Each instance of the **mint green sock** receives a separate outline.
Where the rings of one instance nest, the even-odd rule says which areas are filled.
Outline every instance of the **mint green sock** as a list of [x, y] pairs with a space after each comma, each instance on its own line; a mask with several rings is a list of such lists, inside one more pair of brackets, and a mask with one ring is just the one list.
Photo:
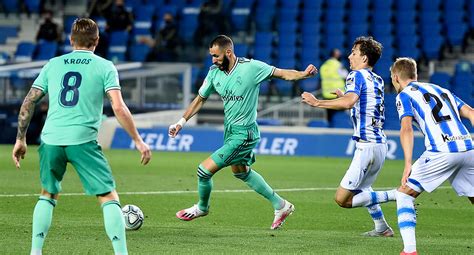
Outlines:
[[203, 211], [208, 211], [209, 209], [209, 202], [211, 193], [213, 186], [212, 176], [213, 174], [202, 166], [203, 165], [199, 165], [197, 173], [198, 177], [198, 189], [199, 197], [198, 208]]
[[120, 205], [118, 201], [112, 200], [102, 204], [104, 220], [105, 229], [108, 236], [112, 243], [115, 254], [119, 254], [124, 255], [128, 254], [126, 241], [125, 228], [125, 224]]
[[45, 238], [51, 225], [52, 220], [53, 210], [55, 206], [57, 201], [54, 199], [49, 198], [45, 196], [40, 196], [33, 211], [32, 242], [31, 253], [35, 253], [42, 250]]
[[274, 209], [276, 210], [281, 209], [284, 204], [284, 200], [275, 192], [273, 190], [266, 182], [263, 177], [254, 170], [250, 169], [245, 173], [238, 173], [234, 174], [235, 177], [240, 179], [244, 181], [248, 186], [267, 199], [271, 202]]

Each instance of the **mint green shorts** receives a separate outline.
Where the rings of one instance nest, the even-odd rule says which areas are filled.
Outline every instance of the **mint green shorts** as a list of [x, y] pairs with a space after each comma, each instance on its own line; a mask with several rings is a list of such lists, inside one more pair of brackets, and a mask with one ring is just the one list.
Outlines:
[[91, 141], [83, 144], [64, 146], [49, 145], [42, 142], [38, 150], [40, 157], [40, 176], [42, 187], [48, 192], [55, 195], [61, 191], [61, 182], [66, 171], [66, 166], [68, 162], [72, 164], [79, 176], [86, 194], [91, 195], [96, 195], [105, 194], [115, 190], [115, 182], [112, 175], [110, 167], [105, 157], [99, 144], [95, 141]]
[[253, 150], [260, 140], [260, 135], [257, 124], [255, 124], [248, 126], [234, 126], [226, 125], [224, 132], [224, 145], [214, 152], [211, 157], [220, 169], [221, 168], [231, 165], [242, 165], [251, 166], [255, 161], [255, 154]]

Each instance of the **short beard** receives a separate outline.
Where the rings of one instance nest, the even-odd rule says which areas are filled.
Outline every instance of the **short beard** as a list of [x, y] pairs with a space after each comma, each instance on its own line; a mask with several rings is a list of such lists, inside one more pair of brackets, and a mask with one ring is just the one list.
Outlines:
[[219, 69], [222, 71], [227, 71], [229, 67], [230, 63], [230, 62], [227, 56], [224, 56], [224, 58], [222, 64], [219, 65]]

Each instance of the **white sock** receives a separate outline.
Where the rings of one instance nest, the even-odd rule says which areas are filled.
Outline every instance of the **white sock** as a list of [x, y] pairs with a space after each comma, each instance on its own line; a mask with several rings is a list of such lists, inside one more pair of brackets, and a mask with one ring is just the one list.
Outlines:
[[401, 192], [397, 191], [396, 193], [398, 222], [400, 230], [400, 233], [402, 237], [404, 246], [404, 252], [408, 253], [416, 251], [416, 239], [415, 235], [416, 219], [416, 213], [414, 207], [414, 200], [416, 199], [411, 196]]
[[378, 204], [377, 204], [367, 207], [369, 213], [374, 221], [375, 229], [378, 232], [382, 232], [386, 230], [389, 227], [385, 219], [380, 205]]
[[40, 249], [32, 249], [30, 253], [30, 255], [42, 255], [42, 250]]
[[376, 204], [385, 203], [387, 202], [396, 200], [395, 193], [395, 188], [394, 190], [382, 191], [363, 191], [353, 197], [352, 202], [352, 207], [365, 207], [370, 206]]

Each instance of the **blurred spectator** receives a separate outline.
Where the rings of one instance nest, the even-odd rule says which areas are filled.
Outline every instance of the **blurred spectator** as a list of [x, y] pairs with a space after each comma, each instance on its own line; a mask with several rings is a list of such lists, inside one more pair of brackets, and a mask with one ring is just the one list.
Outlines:
[[[339, 49], [331, 49], [331, 57], [322, 64], [320, 68], [320, 72], [322, 92], [322, 96], [325, 100], [329, 99], [333, 99], [337, 97], [335, 93], [337, 89], [344, 91], [345, 83], [345, 79], [349, 72], [344, 67], [340, 61], [341, 53]], [[332, 118], [334, 114], [337, 110], [327, 109], [327, 119], [330, 124], [332, 122]]]
[[125, 30], [130, 31], [132, 28], [133, 18], [131, 13], [126, 10], [123, 0], [115, 0], [115, 4], [112, 7], [107, 17], [106, 15], [107, 25], [107, 30], [108, 32], [117, 31], [121, 31]]
[[174, 17], [169, 13], [164, 13], [163, 20], [159, 30], [158, 30], [153, 39], [148, 37], [142, 37], [138, 39], [139, 42], [144, 43], [151, 47], [152, 49], [147, 57], [147, 61], [166, 61], [164, 62], [176, 61], [178, 57], [178, 50], [180, 46], [180, 41], [178, 35], [178, 29], [174, 20]]
[[111, 9], [113, 5], [113, 0], [92, 0], [89, 5], [88, 12], [90, 17], [106, 17], [110, 15]]
[[44, 20], [42, 24], [40, 25], [36, 38], [37, 41], [43, 40], [47, 41], [56, 42], [60, 41], [61, 36], [60, 35], [59, 31], [59, 27], [53, 20], [53, 15], [52, 11], [48, 10], [45, 10], [42, 15]]
[[195, 41], [198, 45], [202, 45], [206, 42], [209, 41], [208, 37], [213, 37], [219, 34], [226, 34], [229, 30], [229, 24], [227, 18], [223, 12], [223, 8], [222, 0], [207, 0], [203, 2], [200, 8], [200, 12], [198, 18], [198, 26], [194, 35]]

